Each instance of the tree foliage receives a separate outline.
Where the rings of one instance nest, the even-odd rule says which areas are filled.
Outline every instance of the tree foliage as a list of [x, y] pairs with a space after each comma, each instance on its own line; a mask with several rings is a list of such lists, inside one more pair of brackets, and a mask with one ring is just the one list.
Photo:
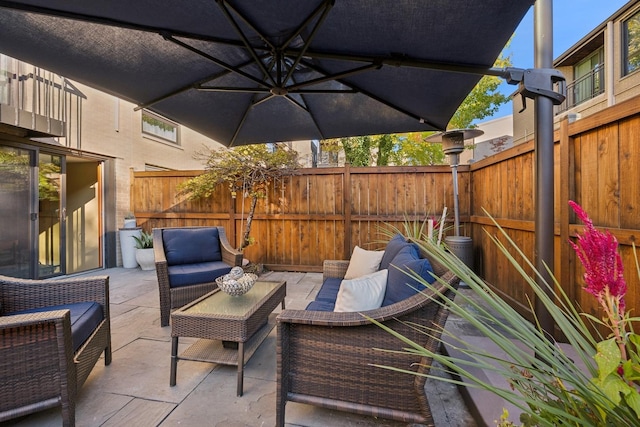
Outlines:
[[445, 163], [445, 155], [442, 149], [442, 144], [426, 142], [425, 138], [434, 132], [426, 132], [424, 133], [409, 133], [404, 135], [399, 138], [398, 148], [391, 153], [392, 163], [395, 165], [406, 165], [410, 166], [427, 165], [437, 165]]
[[[325, 140], [321, 142], [323, 151], [337, 151], [344, 150], [346, 161], [353, 166], [359, 166], [411, 165], [429, 165], [444, 164], [446, 158], [439, 143], [429, 143], [424, 140], [434, 132], [418, 132], [409, 134], [362, 136]], [[496, 113], [501, 105], [509, 101], [508, 97], [497, 91], [503, 79], [495, 76], [484, 76], [465, 99], [451, 119], [446, 129], [462, 129], [472, 127], [473, 121], [483, 119]], [[503, 68], [511, 65], [511, 56], [500, 56], [495, 62], [494, 67]], [[378, 148], [373, 153], [371, 148]]]
[[295, 173], [295, 169], [299, 167], [296, 151], [280, 148], [271, 151], [266, 144], [255, 144], [227, 149], [214, 149], [204, 146], [194, 157], [205, 162], [205, 172], [179, 185], [180, 194], [187, 194], [189, 199], [194, 199], [210, 197], [220, 184], [227, 184], [234, 199], [239, 192], [242, 197], [249, 197], [251, 201], [247, 222], [239, 250], [242, 250], [251, 243], [250, 233], [252, 220], [258, 199], [266, 196], [268, 187], [275, 179]]
[[[481, 120], [496, 113], [501, 105], [509, 101], [509, 98], [498, 91], [499, 85], [504, 82], [500, 77], [492, 76], [484, 76], [478, 83], [465, 99], [452, 118], [447, 129], [462, 129], [470, 127], [475, 120]], [[495, 62], [494, 67], [502, 68], [511, 66], [511, 59], [509, 55], [505, 57], [501, 56]]]

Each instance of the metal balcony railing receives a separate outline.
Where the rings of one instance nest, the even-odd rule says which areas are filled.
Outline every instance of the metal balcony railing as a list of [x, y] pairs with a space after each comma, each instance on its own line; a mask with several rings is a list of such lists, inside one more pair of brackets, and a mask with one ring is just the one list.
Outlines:
[[73, 140], [79, 146], [79, 133], [80, 125], [74, 119], [80, 116], [82, 94], [63, 77], [51, 72], [4, 55], [0, 54], [0, 123], [11, 125], [29, 131], [29, 136], [67, 137], [59, 143], [69, 146]]
[[567, 96], [564, 102], [556, 107], [556, 114], [561, 113], [578, 105], [604, 92], [604, 64], [600, 64], [591, 70], [591, 72], [581, 77], [568, 85], [566, 91]]

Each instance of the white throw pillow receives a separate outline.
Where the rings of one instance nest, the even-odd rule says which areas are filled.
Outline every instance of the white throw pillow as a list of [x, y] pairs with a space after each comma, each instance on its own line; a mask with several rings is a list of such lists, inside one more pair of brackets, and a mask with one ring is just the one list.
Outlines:
[[358, 246], [355, 246], [347, 270], [343, 279], [352, 279], [364, 276], [378, 271], [384, 252], [385, 251], [371, 251], [363, 249]]
[[337, 295], [334, 312], [355, 312], [371, 310], [381, 307], [385, 294], [388, 272], [388, 270], [384, 269], [368, 275], [354, 279], [342, 280], [339, 291]]

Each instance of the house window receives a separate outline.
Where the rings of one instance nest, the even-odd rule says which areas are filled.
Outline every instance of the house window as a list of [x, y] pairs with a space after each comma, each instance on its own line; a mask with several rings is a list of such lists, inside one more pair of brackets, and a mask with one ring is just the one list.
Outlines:
[[624, 75], [627, 75], [640, 68], [640, 12], [638, 12], [623, 23], [624, 39]]
[[154, 114], [147, 111], [142, 111], [142, 131], [143, 133], [171, 143], [179, 145], [179, 125], [160, 116]]
[[574, 81], [571, 86], [573, 98], [573, 106], [599, 95], [603, 92], [604, 76], [603, 58], [604, 54], [603, 48], [600, 48], [576, 65], [574, 67]]

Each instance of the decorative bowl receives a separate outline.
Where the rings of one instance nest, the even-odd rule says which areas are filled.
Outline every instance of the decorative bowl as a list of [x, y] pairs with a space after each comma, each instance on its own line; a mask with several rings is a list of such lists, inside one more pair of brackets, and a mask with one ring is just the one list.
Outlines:
[[221, 290], [226, 293], [232, 296], [239, 296], [244, 294], [252, 288], [256, 281], [258, 276], [256, 274], [248, 273], [244, 273], [240, 278], [236, 279], [232, 278], [229, 274], [216, 278], [216, 283]]

